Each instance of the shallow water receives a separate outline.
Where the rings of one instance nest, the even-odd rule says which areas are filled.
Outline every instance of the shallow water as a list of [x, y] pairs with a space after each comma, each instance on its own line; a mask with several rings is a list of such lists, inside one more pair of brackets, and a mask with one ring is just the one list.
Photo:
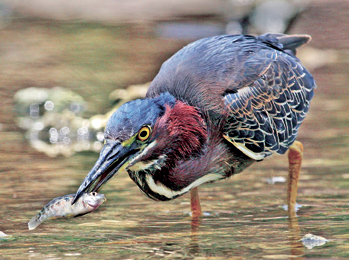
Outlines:
[[[309, 259], [320, 258], [343, 259], [349, 257], [349, 207], [348, 203], [349, 175], [349, 142], [348, 131], [349, 121], [347, 84], [349, 80], [347, 52], [343, 51], [341, 61], [312, 71], [319, 85], [309, 114], [301, 128], [298, 140], [303, 143], [305, 151], [297, 202], [302, 206], [297, 213], [297, 218], [289, 219], [285, 210], [286, 183], [269, 184], [267, 178], [287, 175], [287, 156], [275, 156], [260, 163], [256, 163], [244, 172], [226, 181], [204, 185], [199, 189], [204, 216], [200, 221], [192, 222], [190, 215], [189, 194], [170, 202], [155, 202], [145, 197], [125, 173], [121, 173], [107, 184], [102, 191], [108, 199], [96, 212], [75, 219], [47, 221], [31, 232], [27, 227], [27, 222], [52, 198], [66, 194], [74, 193], [97, 158], [98, 154], [90, 152], [76, 154], [69, 158], [62, 157], [50, 158], [30, 147], [19, 129], [15, 126], [12, 99], [16, 90], [30, 86], [50, 86], [61, 85], [77, 92], [85, 98], [89, 105], [89, 114], [106, 112], [108, 107], [107, 96], [114, 88], [147, 81], [153, 77], [162, 61], [182, 45], [183, 41], [155, 39], [139, 29], [67, 24], [52, 26], [46, 22], [27, 25], [20, 22], [2, 32], [7, 38], [1, 40], [8, 66], [1, 65], [0, 78], [8, 84], [0, 89], [4, 108], [0, 112], [1, 123], [0, 134], [0, 230], [9, 236], [0, 239], [0, 259], [164, 259], [203, 259], [241, 259], [261, 258], [270, 259]], [[325, 244], [308, 250], [299, 240], [308, 233], [324, 237], [330, 241]], [[102, 54], [90, 52], [97, 46], [105, 46]], [[14, 38], [19, 32], [24, 42], [20, 43]], [[70, 46], [75, 48], [74, 57], [71, 57]], [[95, 61], [93, 55], [106, 61]], [[27, 52], [23, 62], [19, 56]], [[49, 41], [51, 48], [43, 49]], [[139, 42], [129, 37], [132, 33]], [[38, 69], [39, 64], [43, 66], [44, 72]], [[110, 52], [115, 52], [113, 57], [108, 56]]]

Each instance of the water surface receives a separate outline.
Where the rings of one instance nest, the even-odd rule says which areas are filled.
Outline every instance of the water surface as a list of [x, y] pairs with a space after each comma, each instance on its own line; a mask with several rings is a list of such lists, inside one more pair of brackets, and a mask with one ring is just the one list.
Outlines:
[[[302, 142], [305, 150], [297, 203], [302, 205], [295, 219], [289, 219], [285, 210], [286, 183], [268, 184], [267, 178], [287, 175], [287, 156], [276, 156], [254, 165], [242, 173], [228, 180], [202, 186], [199, 190], [205, 216], [198, 222], [192, 222], [190, 215], [189, 194], [170, 202], [155, 202], [144, 196], [125, 173], [121, 173], [103, 188], [107, 201], [95, 212], [76, 219], [47, 221], [31, 232], [27, 227], [27, 222], [52, 198], [66, 194], [74, 193], [98, 157], [96, 153], [80, 153], [68, 158], [62, 157], [51, 158], [30, 148], [20, 128], [16, 127], [12, 101], [16, 90], [31, 86], [44, 87], [63, 86], [79, 93], [89, 104], [87, 115], [106, 112], [111, 106], [106, 96], [116, 88], [151, 80], [163, 60], [186, 42], [154, 38], [148, 28], [116, 27], [73, 24], [51, 24], [47, 22], [19, 22], [0, 32], [7, 37], [1, 38], [2, 58], [7, 63], [1, 65], [0, 78], [5, 84], [0, 88], [3, 107], [0, 112], [0, 204], [0, 231], [10, 236], [0, 240], [1, 259], [191, 259], [263, 258], [268, 259], [316, 259], [321, 258], [344, 259], [349, 257], [349, 207], [348, 203], [349, 175], [349, 165], [347, 161], [349, 150], [348, 128], [349, 124], [347, 83], [349, 74], [348, 57], [343, 50], [342, 61], [312, 71], [319, 85], [309, 114], [301, 128], [298, 140]], [[330, 242], [308, 250], [299, 240], [308, 233], [325, 237]]]

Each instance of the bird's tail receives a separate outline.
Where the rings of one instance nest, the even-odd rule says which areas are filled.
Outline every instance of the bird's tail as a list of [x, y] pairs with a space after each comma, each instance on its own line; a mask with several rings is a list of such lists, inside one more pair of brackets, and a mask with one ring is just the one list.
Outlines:
[[283, 46], [283, 50], [287, 51], [291, 51], [291, 52], [295, 57], [296, 53], [296, 49], [301, 46], [307, 44], [311, 41], [311, 36], [306, 34], [289, 35], [283, 34], [278, 34], [266, 33], [268, 34], [263, 34], [262, 37], [271, 38], [271, 39], [276, 38], [280, 44], [281, 43]]

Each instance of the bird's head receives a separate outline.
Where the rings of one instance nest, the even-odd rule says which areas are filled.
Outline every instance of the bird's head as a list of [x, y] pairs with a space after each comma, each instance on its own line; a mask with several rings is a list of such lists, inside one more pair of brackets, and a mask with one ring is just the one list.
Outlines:
[[141, 176], [145, 174], [151, 175], [160, 170], [169, 170], [182, 161], [201, 153], [207, 138], [207, 133], [205, 121], [199, 111], [195, 108], [175, 99], [172, 95], [166, 93], [151, 99], [141, 99], [128, 102], [121, 106], [109, 119], [104, 134], [105, 140], [105, 144], [100, 154], [99, 158], [79, 188], [73, 203], [85, 192], [98, 192], [104, 184], [118, 172], [122, 169], [126, 169], [129, 173], [132, 179], [141, 187], [142, 183]]

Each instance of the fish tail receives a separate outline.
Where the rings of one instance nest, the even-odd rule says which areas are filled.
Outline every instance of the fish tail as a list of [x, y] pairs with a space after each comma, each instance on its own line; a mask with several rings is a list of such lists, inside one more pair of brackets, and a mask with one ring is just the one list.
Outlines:
[[43, 215], [42, 212], [39, 213], [31, 219], [28, 223], [28, 229], [31, 230], [35, 229], [38, 226], [46, 219], [44, 215]]
[[31, 230], [35, 229], [39, 224], [40, 226], [40, 222], [41, 223], [37, 217], [38, 216], [34, 216], [28, 223], [28, 229]]

